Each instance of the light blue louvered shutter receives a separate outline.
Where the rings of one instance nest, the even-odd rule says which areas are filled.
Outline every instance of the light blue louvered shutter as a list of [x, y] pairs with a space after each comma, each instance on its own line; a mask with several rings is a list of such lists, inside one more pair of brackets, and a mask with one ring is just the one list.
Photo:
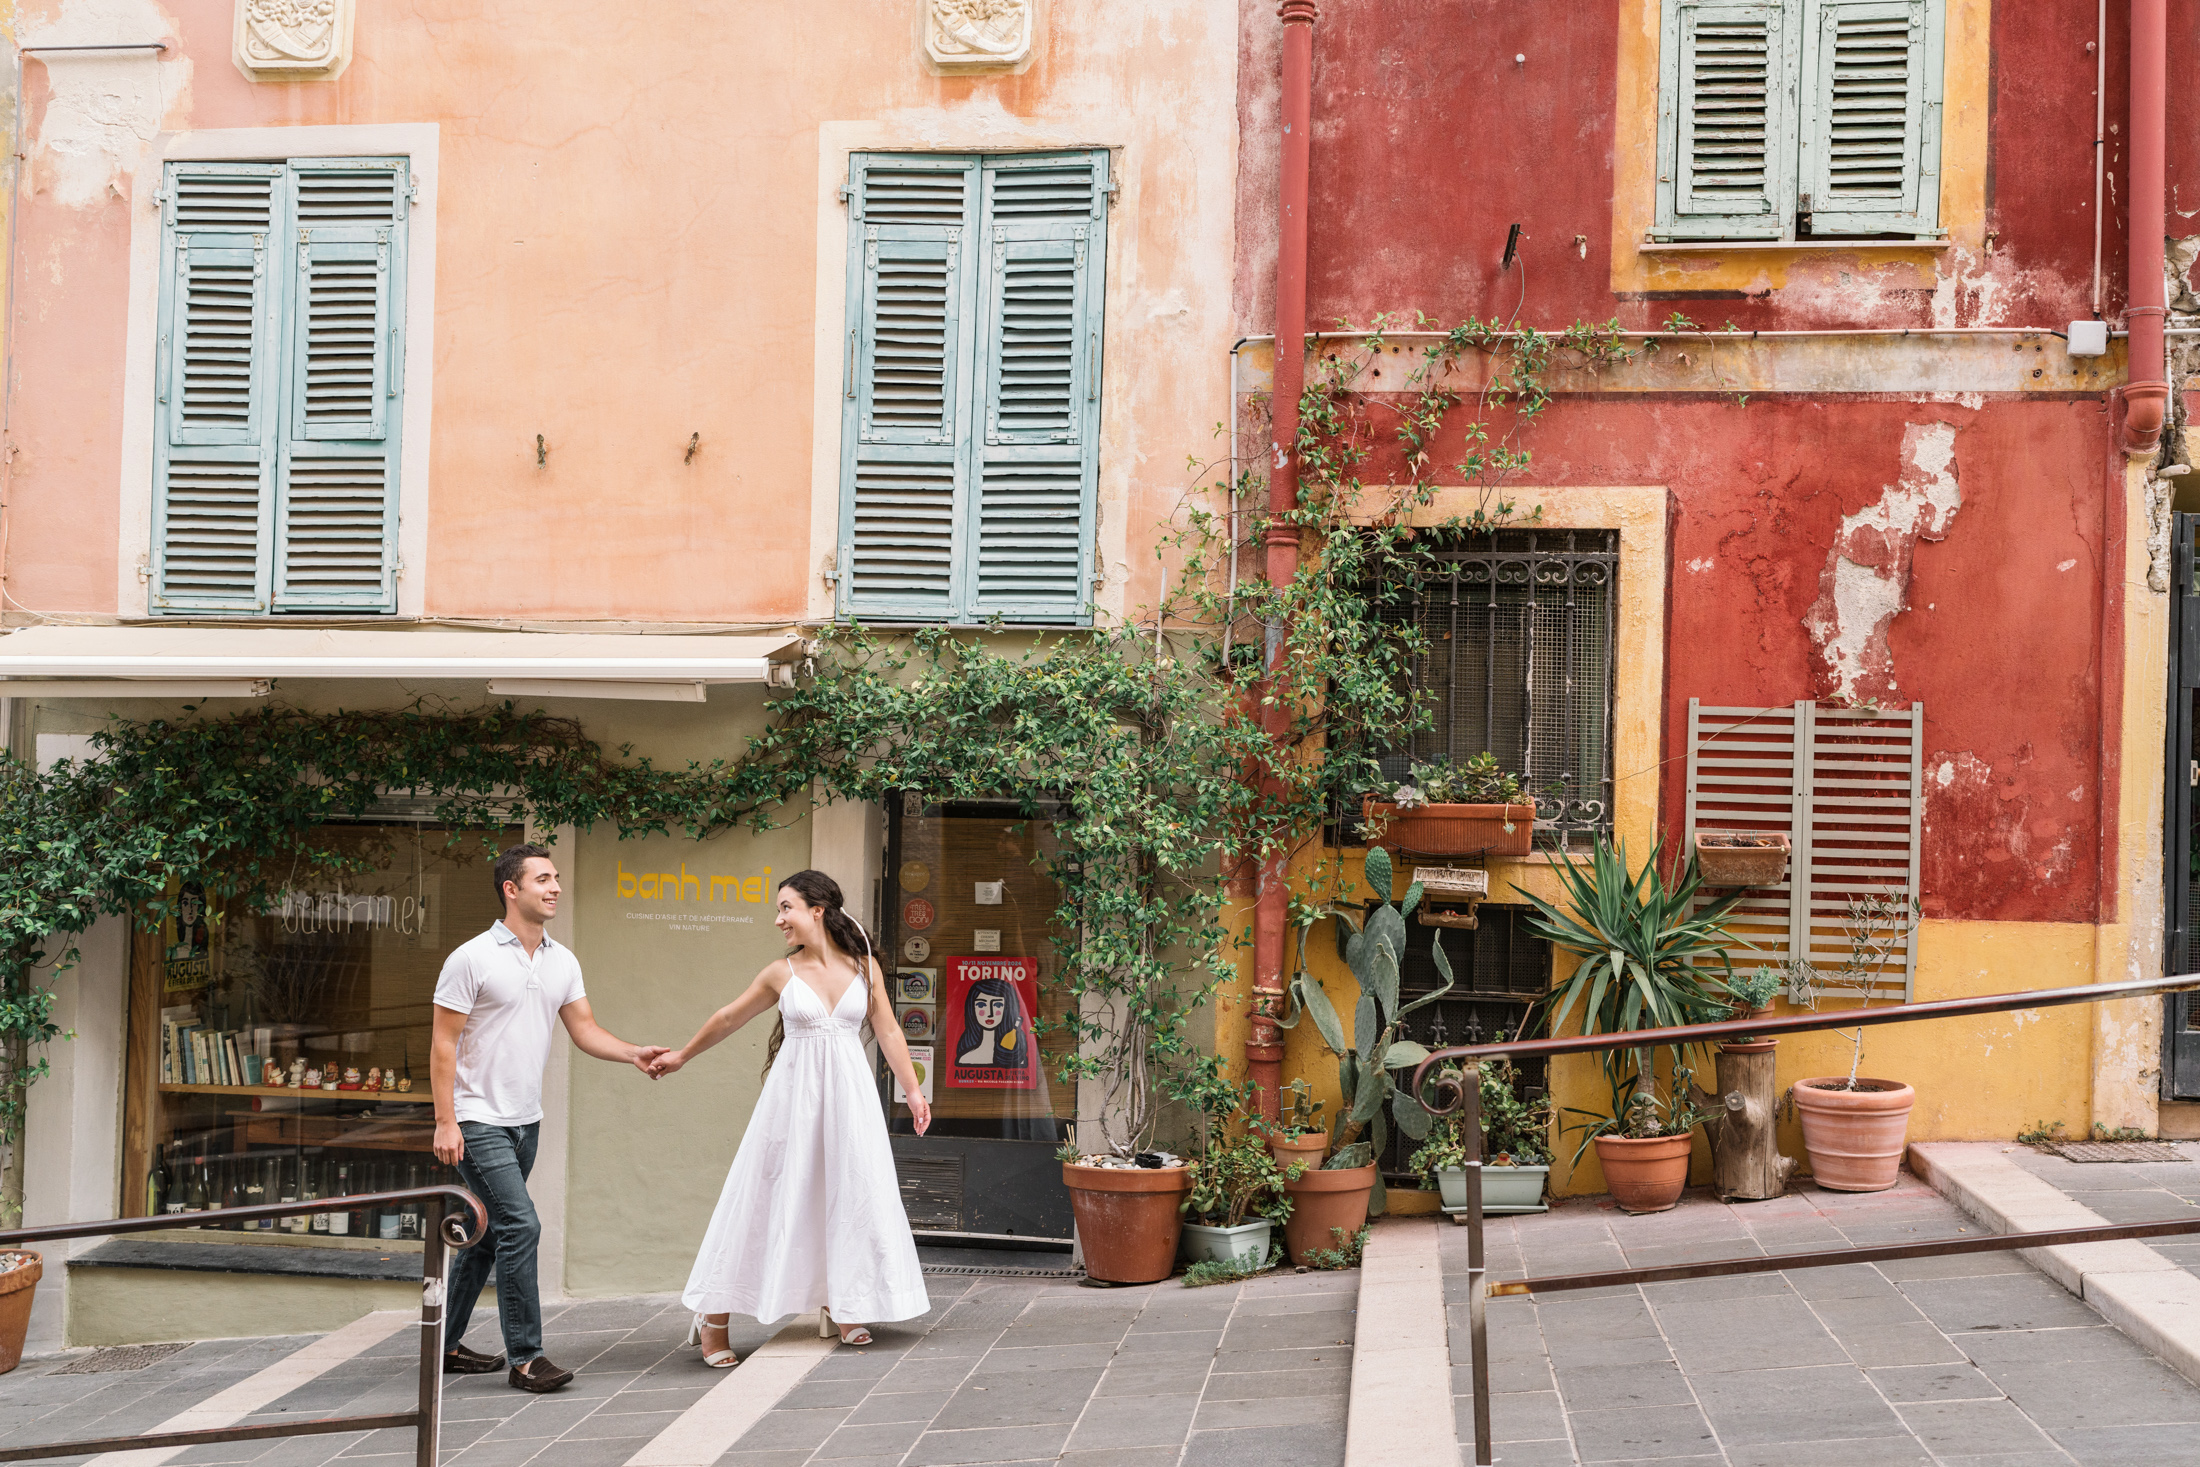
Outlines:
[[399, 495], [402, 335], [409, 172], [404, 159], [312, 159], [291, 163], [290, 218], [295, 259], [287, 279], [287, 399], [278, 465], [273, 607], [277, 612], [394, 612]]
[[156, 364], [156, 433], [150, 609], [153, 614], [262, 613], [268, 608], [276, 441], [280, 411], [278, 310], [284, 255], [281, 227], [283, 168], [259, 164], [170, 164], [164, 189], [159, 343]]
[[1791, 233], [1795, 144], [1795, 25], [1789, 0], [1664, 0], [1662, 37], [1656, 234], [1667, 239], [1780, 239]]
[[961, 578], [966, 619], [1071, 622], [1089, 618], [1103, 324], [1107, 153], [988, 157], [984, 172], [981, 405], [971, 472], [973, 506]]
[[1798, 169], [1799, 211], [1809, 216], [1813, 236], [1932, 233], [1937, 227], [1943, 0], [1807, 0], [1803, 27], [1801, 148]]
[[964, 450], [969, 428], [967, 378], [970, 371], [968, 233], [979, 190], [976, 158], [858, 154], [852, 161], [840, 539], [837, 559], [839, 611], [845, 616], [901, 621], [945, 621], [954, 619], [956, 544], [963, 513]]

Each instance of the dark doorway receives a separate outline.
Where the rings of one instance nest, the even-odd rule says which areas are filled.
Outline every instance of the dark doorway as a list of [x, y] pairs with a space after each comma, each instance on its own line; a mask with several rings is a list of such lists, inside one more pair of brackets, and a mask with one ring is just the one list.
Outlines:
[[[2200, 514], [2173, 515], [2164, 826], [2166, 931], [2163, 959], [2166, 973], [2200, 972], [2200, 934], [2195, 933], [2195, 913], [2200, 907], [2200, 844], [2195, 831], [2195, 785], [2200, 782], [2200, 764], [2195, 748], [2196, 707], [2200, 707], [2200, 588], [2196, 536], [2200, 536]], [[2174, 1100], [2200, 1099], [2200, 995], [2178, 994], [2167, 997], [2162, 1064], [2162, 1097]]]

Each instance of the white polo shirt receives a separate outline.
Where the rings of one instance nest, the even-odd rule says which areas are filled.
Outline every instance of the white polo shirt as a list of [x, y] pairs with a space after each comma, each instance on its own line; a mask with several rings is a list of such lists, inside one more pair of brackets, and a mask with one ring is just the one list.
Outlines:
[[433, 1004], [468, 1016], [459, 1040], [454, 1097], [455, 1120], [505, 1127], [523, 1126], [540, 1120], [543, 1075], [562, 1007], [585, 996], [580, 966], [570, 951], [545, 935], [531, 958], [515, 934], [500, 921], [450, 954], [438, 978]]

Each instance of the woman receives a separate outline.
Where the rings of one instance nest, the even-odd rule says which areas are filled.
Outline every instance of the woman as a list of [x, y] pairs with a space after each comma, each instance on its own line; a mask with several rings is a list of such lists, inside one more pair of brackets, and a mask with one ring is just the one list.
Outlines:
[[961, 1030], [956, 1043], [956, 1062], [959, 1066], [1022, 1070], [1029, 1067], [1030, 1053], [1021, 1004], [1015, 986], [1000, 978], [986, 978], [972, 984], [966, 992]]
[[717, 1369], [736, 1364], [726, 1333], [731, 1310], [765, 1322], [819, 1308], [849, 1346], [872, 1343], [863, 1323], [910, 1319], [929, 1311], [929, 1302], [900, 1192], [878, 1093], [860, 1036], [867, 1022], [908, 1101], [916, 1134], [925, 1134], [931, 1118], [866, 933], [845, 911], [839, 885], [820, 871], [806, 870], [787, 877], [778, 887], [776, 923], [792, 950], [765, 968], [740, 997], [713, 1015], [684, 1047], [656, 1059], [653, 1073], [671, 1074], [777, 1002], [781, 1021], [769, 1047], [765, 1082], [682, 1297], [697, 1318], [689, 1339]]

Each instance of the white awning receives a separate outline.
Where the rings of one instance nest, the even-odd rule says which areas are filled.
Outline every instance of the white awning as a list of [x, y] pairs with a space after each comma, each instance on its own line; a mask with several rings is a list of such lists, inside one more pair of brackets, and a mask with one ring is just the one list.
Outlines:
[[452, 680], [503, 684], [535, 696], [674, 698], [699, 702], [704, 685], [738, 683], [791, 684], [805, 641], [793, 632], [759, 636], [665, 635], [252, 627], [44, 626], [22, 628], [0, 636], [0, 696], [262, 696], [270, 680]]

